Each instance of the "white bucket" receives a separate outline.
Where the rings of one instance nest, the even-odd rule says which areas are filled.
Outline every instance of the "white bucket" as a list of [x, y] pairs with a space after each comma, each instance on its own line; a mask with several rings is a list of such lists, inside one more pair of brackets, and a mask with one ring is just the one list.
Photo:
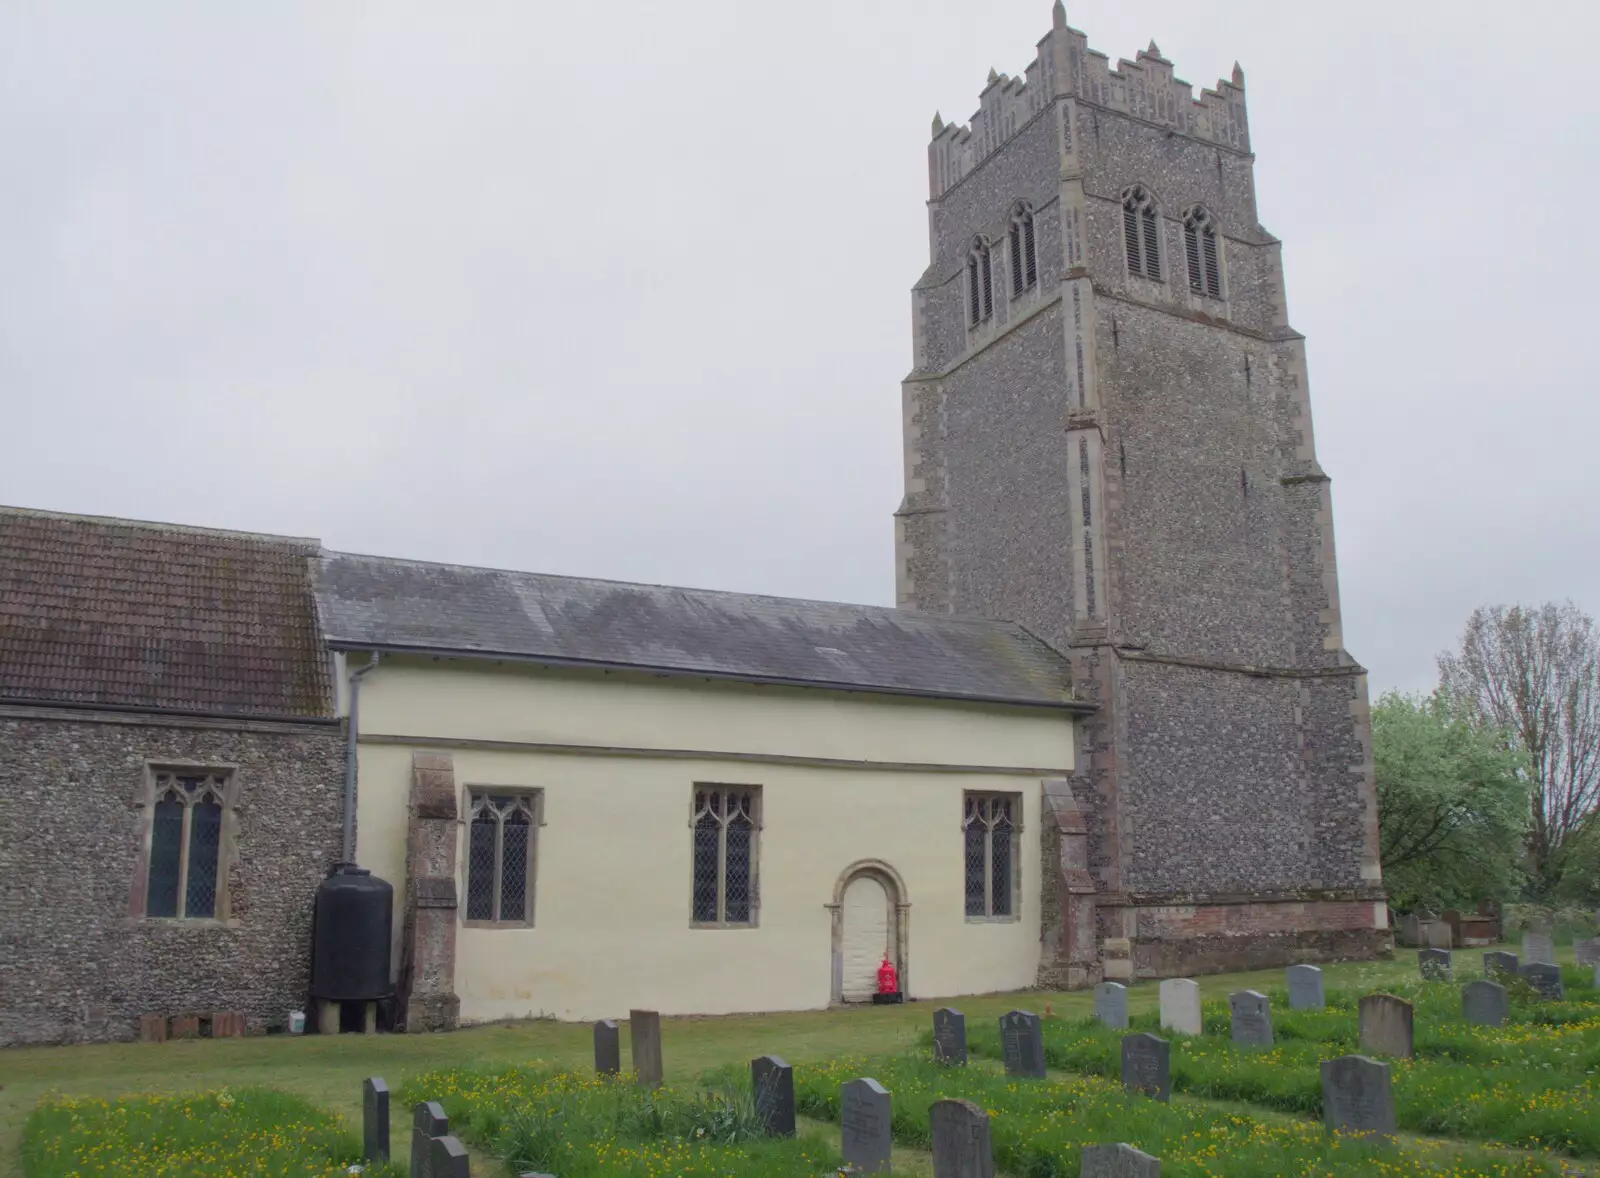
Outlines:
[[290, 1034], [298, 1035], [303, 1033], [305, 1029], [306, 1017], [304, 1011], [291, 1011], [288, 1018], [288, 1029]]

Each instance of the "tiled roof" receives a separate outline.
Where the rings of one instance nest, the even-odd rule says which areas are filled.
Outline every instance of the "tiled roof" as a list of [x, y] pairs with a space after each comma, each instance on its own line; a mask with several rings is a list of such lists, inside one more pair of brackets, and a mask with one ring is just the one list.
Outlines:
[[313, 580], [327, 641], [345, 648], [425, 651], [609, 667], [963, 699], [1063, 706], [1072, 700], [1067, 660], [1018, 625], [874, 607], [417, 562], [328, 552], [317, 561]]
[[152, 708], [220, 714], [326, 717], [332, 715], [330, 681], [308, 577], [308, 559], [320, 550], [316, 541], [0, 507], [0, 702], [19, 700]]

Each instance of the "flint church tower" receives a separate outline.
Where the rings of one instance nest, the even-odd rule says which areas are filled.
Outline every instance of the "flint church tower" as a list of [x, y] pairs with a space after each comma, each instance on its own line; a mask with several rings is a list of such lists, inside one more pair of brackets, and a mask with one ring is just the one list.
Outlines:
[[1077, 695], [1098, 709], [1082, 726], [1077, 777], [1045, 784], [1045, 951], [1040, 984], [1061, 985], [1369, 955], [1386, 945], [1365, 675], [1342, 643], [1329, 481], [1315, 455], [1303, 338], [1288, 325], [1279, 243], [1258, 221], [1242, 70], [1196, 99], [1155, 45], [1114, 67], [1071, 29], [1061, 3], [1023, 78], [992, 74], [968, 127], [934, 121], [929, 155], [931, 264], [914, 289], [914, 369], [903, 384], [906, 494], [896, 517], [897, 594], [902, 607], [1017, 620], [1071, 657]]

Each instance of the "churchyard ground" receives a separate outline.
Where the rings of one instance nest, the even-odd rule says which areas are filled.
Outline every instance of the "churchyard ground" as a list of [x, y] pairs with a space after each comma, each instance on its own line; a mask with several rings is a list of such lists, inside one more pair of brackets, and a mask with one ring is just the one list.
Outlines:
[[[1251, 1151], [1277, 1163], [1323, 1156], [1330, 1146], [1317, 1123], [1317, 1058], [1354, 1049], [1351, 996], [1382, 990], [1409, 993], [1417, 1000], [1417, 1060], [1393, 1063], [1403, 1157], [1483, 1164], [1482, 1145], [1521, 1145], [1495, 1154], [1509, 1173], [1600, 1172], [1600, 1130], [1591, 1130], [1600, 1068], [1600, 993], [1573, 991], [1559, 1027], [1515, 1021], [1495, 1034], [1448, 1025], [1453, 991], [1419, 986], [1416, 952], [1400, 950], [1393, 961], [1326, 966], [1330, 1010], [1292, 1013], [1274, 1003], [1277, 1044], [1262, 1057], [1229, 1046], [1223, 1002], [1238, 989], [1282, 990], [1281, 970], [1199, 978], [1206, 1009], [1206, 1038], [1174, 1044], [1172, 1105], [1133, 1107], [1114, 1085], [1117, 1033], [1081, 1023], [1094, 1012], [1091, 993], [996, 995], [954, 1001], [965, 1012], [973, 1062], [963, 1074], [942, 1073], [926, 1062], [933, 1001], [836, 1011], [668, 1020], [662, 1031], [668, 1083], [690, 1102], [697, 1086], [733, 1080], [757, 1054], [778, 1054], [795, 1066], [803, 1142], [744, 1160], [746, 1172], [777, 1175], [818, 1173], [837, 1145], [837, 1084], [866, 1070], [895, 1094], [896, 1173], [928, 1174], [927, 1104], [956, 1089], [995, 1113], [995, 1145], [1003, 1172], [1041, 1176], [1088, 1125], [1114, 1139], [1133, 1128], [1162, 1137], [1202, 1168], [1209, 1149], [1250, 1167]], [[332, 1131], [315, 1118], [327, 1113], [343, 1116], [349, 1134], [360, 1129], [362, 1079], [382, 1074], [396, 1093], [391, 1119], [393, 1157], [406, 1158], [410, 1102], [427, 1089], [449, 1106], [453, 1125], [475, 1148], [474, 1175], [499, 1174], [485, 1146], [507, 1107], [546, 1107], [558, 1096], [564, 1110], [614, 1099], [579, 1082], [578, 1104], [562, 1069], [582, 1078], [593, 1074], [590, 1026], [534, 1021], [425, 1036], [280, 1037], [18, 1049], [0, 1053], [0, 1173], [20, 1172], [23, 1126], [42, 1099], [82, 1100], [80, 1115], [97, 1116], [98, 1102], [140, 1094], [207, 1093], [260, 1106], [262, 1088], [290, 1094], [285, 1120], [305, 1133]], [[1015, 1007], [1054, 1014], [1043, 1024], [1048, 1080], [1018, 1081], [999, 1072], [996, 1019]], [[1146, 982], [1129, 989], [1132, 1029], [1154, 1029], [1158, 986]], [[1479, 974], [1479, 950], [1456, 952], [1457, 983]], [[634, 1159], [643, 1175], [676, 1160], [660, 1151]], [[1358, 1146], [1345, 1144], [1340, 1173], [1363, 1173]], [[64, 1132], [60, 1112], [37, 1120], [33, 1137]], [[138, 1106], [119, 1117], [165, 1114]], [[215, 1174], [239, 1172], [219, 1159]]]

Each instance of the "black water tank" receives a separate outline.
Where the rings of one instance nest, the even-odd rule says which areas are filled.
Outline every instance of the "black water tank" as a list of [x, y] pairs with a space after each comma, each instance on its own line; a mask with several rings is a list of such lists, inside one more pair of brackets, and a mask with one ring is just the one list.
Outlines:
[[375, 1000], [387, 997], [393, 992], [390, 975], [393, 886], [354, 864], [341, 863], [316, 892], [311, 993], [314, 998], [328, 1000]]

